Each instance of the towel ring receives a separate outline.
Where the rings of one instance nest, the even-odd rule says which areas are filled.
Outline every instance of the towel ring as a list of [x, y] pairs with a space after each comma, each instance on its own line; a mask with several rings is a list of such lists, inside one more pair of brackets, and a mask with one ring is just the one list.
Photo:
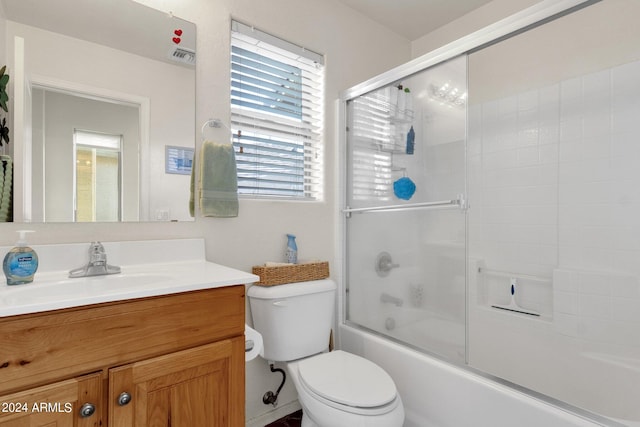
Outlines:
[[208, 119], [203, 125], [201, 129], [201, 134], [202, 140], [205, 140], [205, 136], [204, 134], [205, 130], [207, 127], [212, 128], [221, 128], [223, 127], [227, 129], [229, 133], [230, 136], [231, 134], [231, 130], [222, 120], [218, 119]]

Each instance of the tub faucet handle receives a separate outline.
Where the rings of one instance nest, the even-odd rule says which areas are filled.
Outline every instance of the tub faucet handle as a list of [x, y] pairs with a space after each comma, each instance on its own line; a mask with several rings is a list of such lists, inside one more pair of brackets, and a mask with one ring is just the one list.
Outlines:
[[393, 268], [397, 268], [401, 265], [394, 263], [390, 254], [386, 252], [382, 252], [376, 257], [375, 266], [375, 270], [379, 277], [386, 277]]

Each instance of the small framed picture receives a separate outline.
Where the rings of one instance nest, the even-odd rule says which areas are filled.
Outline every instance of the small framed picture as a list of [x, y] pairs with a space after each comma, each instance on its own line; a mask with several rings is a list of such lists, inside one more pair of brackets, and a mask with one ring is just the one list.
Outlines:
[[192, 170], [194, 153], [194, 148], [174, 146], [167, 146], [165, 148], [165, 173], [172, 174], [190, 175]]

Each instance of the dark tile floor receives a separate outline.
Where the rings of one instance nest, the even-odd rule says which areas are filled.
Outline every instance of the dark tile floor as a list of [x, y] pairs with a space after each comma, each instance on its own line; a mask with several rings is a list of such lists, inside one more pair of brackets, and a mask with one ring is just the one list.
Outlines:
[[264, 427], [301, 427], [302, 412], [303, 411], [299, 410], [267, 425]]

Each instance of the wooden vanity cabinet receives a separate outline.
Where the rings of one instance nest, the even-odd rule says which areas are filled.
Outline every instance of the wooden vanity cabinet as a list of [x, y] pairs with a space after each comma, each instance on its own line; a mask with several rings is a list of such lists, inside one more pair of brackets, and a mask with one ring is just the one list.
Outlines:
[[101, 424], [96, 424], [98, 416], [79, 416], [80, 408], [85, 405], [83, 409], [86, 415], [95, 413], [97, 403], [101, 401], [102, 379], [100, 374], [89, 375], [11, 394], [0, 397], [0, 427], [50, 427], [54, 426], [93, 427]]
[[240, 350], [244, 354], [244, 341], [223, 341], [112, 369], [109, 374], [109, 393], [111, 402], [118, 402], [121, 398], [129, 399], [129, 390], [135, 404], [109, 406], [111, 426], [116, 427], [145, 426], [214, 426], [243, 425], [243, 422], [230, 425], [229, 408], [232, 401], [237, 404], [238, 400], [244, 400], [244, 395], [232, 395], [234, 390], [237, 394], [239, 389], [230, 387], [230, 382], [236, 376], [231, 372], [234, 354], [238, 351], [234, 347], [240, 345]]
[[98, 427], [102, 426], [123, 427], [244, 427], [244, 321], [245, 317], [244, 284], [171, 295], [88, 306], [43, 313], [0, 318], [0, 427]]

